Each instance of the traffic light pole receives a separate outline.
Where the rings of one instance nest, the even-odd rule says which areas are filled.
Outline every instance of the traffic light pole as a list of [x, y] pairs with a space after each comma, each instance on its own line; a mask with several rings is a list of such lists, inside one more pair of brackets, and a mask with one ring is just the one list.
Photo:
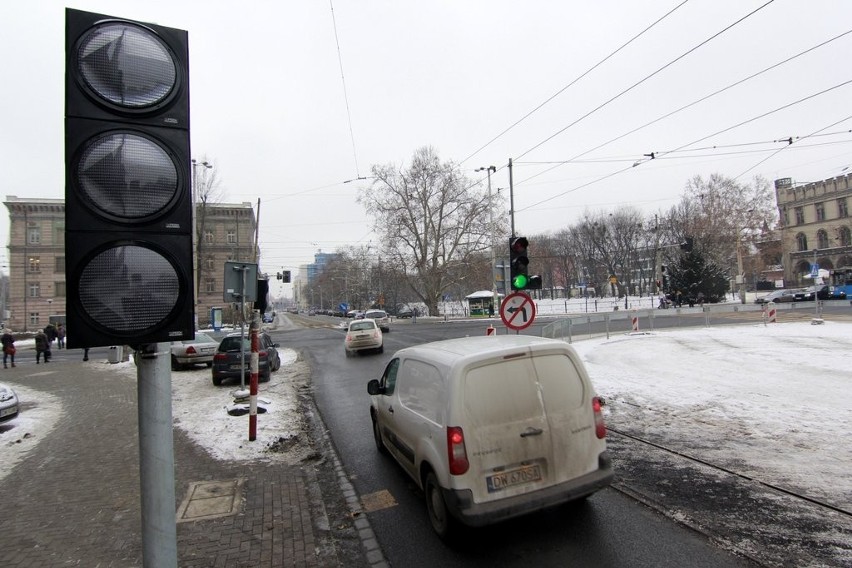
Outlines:
[[514, 209], [513, 188], [513, 170], [512, 159], [510, 158], [508, 163], [509, 179], [510, 203], [510, 224], [511, 232], [510, 237], [515, 237]]
[[171, 375], [170, 358], [171, 354], [170, 343], [151, 343], [140, 346], [137, 361], [137, 394], [139, 445], [143, 566], [147, 568], [177, 568], [177, 554], [175, 508], [175, 493]]

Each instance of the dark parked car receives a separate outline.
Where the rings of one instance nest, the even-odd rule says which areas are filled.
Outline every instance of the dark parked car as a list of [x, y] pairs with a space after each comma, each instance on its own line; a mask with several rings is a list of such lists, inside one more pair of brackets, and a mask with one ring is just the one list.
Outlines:
[[817, 300], [846, 299], [846, 293], [839, 289], [835, 295], [827, 284], [822, 286], [811, 286], [800, 291], [795, 294], [794, 301], [814, 301], [814, 294], [816, 290]]
[[[232, 333], [222, 339], [213, 360], [212, 373], [212, 383], [218, 387], [226, 379], [240, 379], [242, 365], [241, 360], [241, 345], [244, 346], [245, 358], [245, 373], [246, 379], [250, 378], [251, 339], [248, 333], [241, 341], [241, 333]], [[273, 342], [270, 336], [262, 331], [259, 335], [258, 373], [260, 382], [266, 382], [270, 380], [271, 373], [278, 370], [281, 365], [280, 356], [277, 350], [279, 344]]]

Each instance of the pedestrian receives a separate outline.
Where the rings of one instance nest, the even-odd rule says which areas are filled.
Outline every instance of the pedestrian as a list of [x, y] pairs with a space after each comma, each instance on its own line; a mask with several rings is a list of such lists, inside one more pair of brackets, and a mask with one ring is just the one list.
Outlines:
[[48, 343], [48, 347], [57, 337], [57, 333], [56, 329], [52, 323], [49, 323], [43, 330], [47, 338]]
[[14, 338], [10, 330], [6, 329], [0, 338], [0, 343], [2, 344], [3, 354], [3, 362], [4, 368], [7, 368], [7, 361], [10, 357], [12, 367], [16, 367], [15, 360], [15, 356], [16, 348], [14, 344]]
[[57, 341], [58, 349], [62, 349], [65, 348], [65, 335], [66, 335], [64, 326], [60, 323], [59, 323], [56, 330], [57, 334]]
[[87, 346], [85, 349], [84, 347], [84, 352], [83, 361], [88, 361], [89, 359], [89, 349]]
[[36, 362], [39, 364], [43, 353], [45, 363], [49, 362], [50, 354], [50, 343], [44, 330], [39, 330], [35, 337]]

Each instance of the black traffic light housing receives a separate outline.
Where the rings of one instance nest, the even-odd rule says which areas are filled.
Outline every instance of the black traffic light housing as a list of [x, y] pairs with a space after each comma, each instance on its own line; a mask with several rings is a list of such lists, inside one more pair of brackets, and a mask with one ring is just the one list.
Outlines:
[[277, 273], [277, 278], [278, 280], [282, 280], [283, 283], [291, 283], [291, 271], [287, 270], [280, 272]]
[[510, 281], [512, 290], [526, 290], [541, 289], [542, 285], [541, 277], [537, 275], [530, 276], [528, 272], [529, 258], [527, 253], [529, 244], [527, 237], [510, 237], [509, 243], [510, 253]]
[[68, 346], [72, 348], [122, 344], [132, 345], [186, 339], [194, 336], [192, 205], [190, 168], [188, 43], [185, 31], [82, 11], [66, 9], [65, 151], [66, 171], [66, 266]]

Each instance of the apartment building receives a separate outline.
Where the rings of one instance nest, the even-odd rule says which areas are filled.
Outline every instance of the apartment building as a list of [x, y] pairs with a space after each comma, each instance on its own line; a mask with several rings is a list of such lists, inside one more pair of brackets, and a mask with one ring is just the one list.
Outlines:
[[852, 174], [795, 186], [789, 178], [775, 180], [776, 201], [780, 220], [783, 257], [784, 279], [787, 286], [807, 285], [811, 282], [804, 277], [811, 272], [811, 266], [815, 261], [822, 270], [843, 267], [852, 267], [852, 219], [848, 210], [852, 202]]

